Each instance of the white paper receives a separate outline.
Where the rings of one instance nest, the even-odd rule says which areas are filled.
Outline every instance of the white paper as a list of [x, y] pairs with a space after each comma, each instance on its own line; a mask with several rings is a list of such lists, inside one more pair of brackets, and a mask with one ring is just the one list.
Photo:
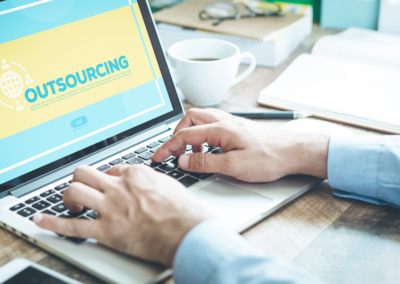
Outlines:
[[303, 54], [294, 61], [277, 80], [261, 92], [259, 101], [267, 104], [305, 111], [315, 114], [347, 121], [360, 125], [400, 132], [400, 72], [366, 65]]

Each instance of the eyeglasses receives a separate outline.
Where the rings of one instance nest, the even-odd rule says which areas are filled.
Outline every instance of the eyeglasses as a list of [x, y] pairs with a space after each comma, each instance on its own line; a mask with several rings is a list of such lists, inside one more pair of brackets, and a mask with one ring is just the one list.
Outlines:
[[[282, 16], [281, 12], [281, 8], [278, 4], [272, 3], [263, 2], [255, 1], [248, 1], [250, 2], [242, 3], [216, 2], [207, 4], [204, 8], [199, 14], [199, 18], [202, 20], [218, 20], [213, 23], [213, 26], [219, 25], [222, 21], [227, 20], [244, 18], [265, 17]], [[246, 13], [240, 13], [239, 8], [242, 7], [246, 10]]]

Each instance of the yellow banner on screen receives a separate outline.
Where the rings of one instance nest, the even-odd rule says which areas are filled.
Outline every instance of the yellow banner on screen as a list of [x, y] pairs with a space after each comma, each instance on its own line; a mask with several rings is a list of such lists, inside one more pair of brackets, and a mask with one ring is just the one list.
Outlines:
[[[0, 122], [0, 139], [4, 138], [66, 114], [151, 81], [154, 77], [131, 7], [127, 6], [122, 8], [9, 42], [0, 45]], [[140, 12], [136, 3], [134, 8], [155, 74], [158, 79], [161, 75]]]

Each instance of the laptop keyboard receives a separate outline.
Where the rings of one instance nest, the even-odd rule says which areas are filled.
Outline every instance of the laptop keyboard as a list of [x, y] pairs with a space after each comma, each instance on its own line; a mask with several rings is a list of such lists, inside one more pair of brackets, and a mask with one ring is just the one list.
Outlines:
[[[149, 143], [146, 147], [142, 147], [115, 159], [101, 166], [97, 166], [97, 170], [104, 172], [114, 166], [125, 163], [130, 165], [137, 164], [141, 164], [152, 168], [156, 171], [173, 177], [186, 187], [189, 187], [213, 175], [209, 173], [193, 173], [181, 169], [178, 164], [178, 158], [171, 156], [161, 163], [155, 163], [150, 160], [150, 156], [164, 143], [171, 137], [167, 136], [155, 141]], [[63, 218], [75, 218], [89, 220], [96, 219], [98, 215], [95, 211], [85, 208], [80, 213], [71, 213], [65, 206], [62, 199], [63, 192], [67, 189], [72, 180], [67, 183], [63, 183], [45, 191], [36, 196], [30, 198], [21, 203], [11, 206], [9, 210], [19, 215], [32, 221], [34, 215], [40, 212]], [[205, 142], [204, 147], [204, 152], [215, 154], [219, 154], [223, 152], [220, 148], [211, 148]], [[78, 238], [59, 236], [77, 244], [85, 242], [87, 240]], [[186, 149], [186, 153], [190, 153], [192, 148], [189, 144]]]

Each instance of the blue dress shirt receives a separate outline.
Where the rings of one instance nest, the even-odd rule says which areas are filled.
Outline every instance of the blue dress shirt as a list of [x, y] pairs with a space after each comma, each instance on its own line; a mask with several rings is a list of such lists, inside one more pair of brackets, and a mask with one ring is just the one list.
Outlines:
[[[226, 229], [215, 220], [210, 220], [201, 223], [192, 229], [184, 238], [176, 254], [174, 262], [174, 279], [176, 284], [188, 283], [193, 284], [214, 284], [227, 283], [231, 284], [246, 283], [256, 284], [263, 283], [279, 284], [298, 283], [322, 283], [322, 281], [291, 265], [284, 264], [273, 258], [260, 254], [241, 236]], [[328, 176], [330, 185], [334, 190], [334, 194], [342, 197], [358, 199], [376, 204], [392, 205], [400, 208], [400, 136], [384, 136], [374, 137], [358, 136], [349, 138], [337, 137], [332, 137], [330, 141], [328, 159]]]

